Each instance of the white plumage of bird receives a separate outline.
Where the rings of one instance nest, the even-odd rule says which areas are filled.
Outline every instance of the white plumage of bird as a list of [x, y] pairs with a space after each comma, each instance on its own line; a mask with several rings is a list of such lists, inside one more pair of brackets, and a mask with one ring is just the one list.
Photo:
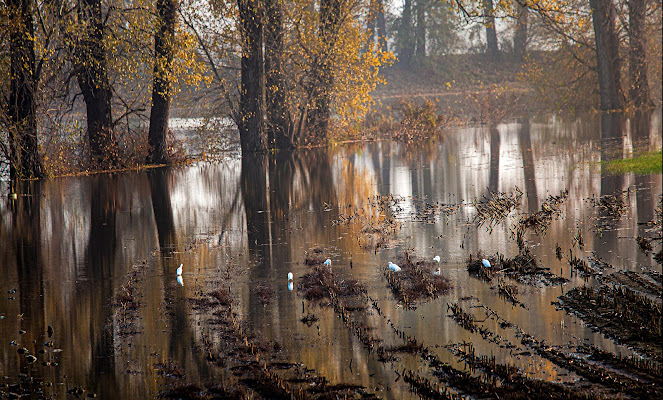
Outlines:
[[396, 272], [397, 272], [401, 271], [401, 267], [400, 267], [392, 262], [390, 261], [388, 265], [388, 268], [393, 271]]
[[177, 268], [176, 273], [179, 276], [181, 276], [183, 272], [183, 264], [182, 264]]
[[292, 281], [294, 277], [294, 276], [292, 272], [288, 272], [287, 277], [288, 277], [288, 281]]
[[441, 259], [440, 256], [436, 255], [437, 256], [433, 257], [433, 260], [438, 263], [442, 260]]
[[485, 268], [491, 268], [491, 266], [490, 262], [486, 259], [482, 259], [482, 263]]
[[331, 259], [326, 259], [326, 262], [325, 260], [324, 265], [330, 267], [331, 265]]

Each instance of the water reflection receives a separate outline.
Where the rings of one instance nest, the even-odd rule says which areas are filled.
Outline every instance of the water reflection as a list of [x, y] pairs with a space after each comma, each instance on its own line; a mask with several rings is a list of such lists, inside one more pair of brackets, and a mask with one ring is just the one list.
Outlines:
[[[330, 310], [316, 308], [296, 295], [297, 280], [310, 269], [303, 263], [305, 250], [320, 245], [334, 261], [333, 269], [341, 278], [361, 281], [388, 319], [435, 350], [442, 360], [463, 368], [442, 345], [472, 340], [480, 354], [495, 354], [500, 362], [512, 362], [534, 376], [555, 380], [563, 370], [542, 359], [519, 357], [460, 328], [447, 314], [445, 304], [471, 295], [526, 331], [553, 344], [586, 340], [612, 352], [629, 351], [583, 326], [549, 304], [566, 288], [535, 288], [519, 284], [519, 296], [529, 309], [514, 308], [483, 282], [468, 277], [464, 264], [468, 255], [480, 251], [510, 255], [516, 252], [508, 221], [489, 233], [470, 224], [475, 212], [468, 204], [488, 192], [524, 188], [527, 205], [520, 212], [535, 212], [546, 197], [570, 189], [562, 219], [553, 222], [546, 236], [528, 236], [537, 257], [554, 271], [569, 277], [569, 265], [554, 258], [555, 244], [570, 250], [573, 233], [579, 228], [587, 239], [583, 257], [593, 252], [618, 268], [635, 270], [642, 265], [653, 265], [652, 256], [639, 252], [632, 238], [646, 233], [639, 223], [650, 220], [662, 189], [661, 175], [607, 175], [597, 161], [622, 158], [630, 150], [661, 148], [660, 112], [627, 117], [613, 114], [581, 121], [538, 120], [453, 130], [441, 141], [408, 146], [390, 142], [364, 143], [331, 149], [246, 157], [217, 165], [201, 164], [181, 169], [160, 169], [147, 172], [61, 179], [27, 184], [18, 200], [2, 199], [0, 211], [0, 271], [6, 278], [0, 285], [0, 355], [0, 363], [6, 383], [20, 379], [19, 373], [57, 384], [48, 390], [58, 397], [75, 385], [111, 398], [149, 398], [180, 381], [163, 373], [163, 365], [174, 365], [186, 373], [186, 381], [198, 384], [227, 377], [227, 372], [205, 361], [204, 344], [224, 339], [195, 308], [190, 299], [218, 288], [224, 274], [231, 274], [231, 290], [239, 318], [268, 343], [279, 345], [281, 357], [317, 370], [333, 383], [348, 382], [379, 390], [382, 398], [408, 397], [407, 386], [396, 379], [393, 366], [379, 362]], [[455, 286], [451, 293], [410, 312], [396, 304], [383, 279], [384, 265], [408, 247], [427, 258], [440, 254], [442, 272], [451, 278]], [[587, 199], [632, 188], [626, 215], [611, 229], [596, 233], [598, 214]], [[403, 225], [396, 240], [377, 253], [361, 247], [356, 238], [364, 225], [392, 217]], [[367, 310], [356, 317], [389, 345], [400, 344], [383, 318]], [[131, 318], [112, 305], [131, 280], [141, 305]], [[461, 204], [459, 210], [418, 223], [413, 216], [426, 211], [426, 203]], [[39, 362], [31, 365], [8, 344], [14, 339], [38, 356]], [[373, 204], [377, 195], [403, 195], [399, 202], [381, 210]], [[38, 354], [41, 344], [50, 340], [63, 352]], [[339, 225], [340, 216], [358, 212], [365, 218]], [[309, 311], [320, 318], [311, 327], [299, 321]], [[255, 290], [260, 284], [274, 293], [268, 303]], [[396, 366], [421, 367], [417, 359], [403, 357]], [[516, 344], [513, 330], [490, 327]], [[183, 287], [177, 283], [175, 269], [184, 263]], [[41, 361], [58, 361], [58, 367], [42, 367]], [[291, 270], [294, 275], [293, 291], [286, 277]], [[569, 286], [584, 283], [578, 278]]]

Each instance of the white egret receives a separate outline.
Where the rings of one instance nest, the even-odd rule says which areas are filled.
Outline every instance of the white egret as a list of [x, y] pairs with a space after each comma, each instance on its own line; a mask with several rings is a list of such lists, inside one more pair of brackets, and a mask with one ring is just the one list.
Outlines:
[[491, 268], [491, 266], [490, 262], [486, 259], [482, 259], [482, 263], [485, 268]]
[[388, 265], [388, 268], [393, 271], [396, 272], [397, 272], [401, 271], [401, 267], [395, 264], [390, 261]]
[[288, 289], [289, 291], [293, 291], [294, 287], [293, 281], [289, 281], [288, 284]]
[[182, 264], [177, 268], [176, 273], [179, 276], [181, 276], [183, 272], [183, 264]]
[[435, 262], [440, 263], [441, 259], [439, 255], [438, 257], [437, 254], [433, 259]]
[[330, 267], [331, 265], [331, 259], [326, 259], [326, 262], [325, 260], [324, 265]]
[[176, 277], [178, 283], [182, 286], [183, 286], [183, 280], [182, 275], [178, 275], [177, 278]]
[[288, 272], [287, 277], [288, 277], [288, 281], [292, 281], [294, 277], [294, 276], [292, 272]]

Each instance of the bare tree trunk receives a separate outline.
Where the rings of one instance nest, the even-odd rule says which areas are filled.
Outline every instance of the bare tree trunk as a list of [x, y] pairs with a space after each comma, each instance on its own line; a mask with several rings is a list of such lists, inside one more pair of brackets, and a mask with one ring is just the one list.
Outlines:
[[263, 86], [264, 82], [263, 59], [263, 31], [261, 12], [258, 8], [258, 3], [250, 0], [237, 0], [241, 24], [242, 42], [241, 75], [240, 102], [239, 114], [236, 119], [239, 127], [241, 147], [243, 153], [257, 153], [266, 151], [266, 143], [264, 121]]
[[34, 31], [31, 0], [9, 0], [7, 5], [11, 21], [10, 42], [10, 88], [8, 110], [8, 115], [10, 123], [10, 177], [12, 181], [25, 178], [38, 178], [43, 176], [43, 168], [38, 150], [35, 95], [37, 83], [35, 68], [35, 56]]
[[366, 21], [367, 27], [367, 35], [366, 50], [370, 52], [373, 47], [375, 42], [376, 27], [377, 9], [377, 0], [371, 0], [369, 6], [368, 13]]
[[491, 56], [497, 56], [499, 51], [498, 47], [498, 43], [496, 34], [496, 30], [494, 12], [493, 0], [483, 0], [483, 4], [484, 8], [485, 16], [484, 22], [486, 30], [487, 50], [487, 54]]
[[614, 6], [611, 0], [589, 0], [592, 11], [593, 23], [595, 35], [601, 110], [613, 110], [622, 109], [624, 103], [620, 80], [619, 38], [618, 38], [615, 25], [615, 13]]
[[177, 21], [178, 0], [157, 0], [156, 7], [158, 18], [158, 28], [155, 34], [155, 55], [153, 75], [152, 105], [150, 117], [149, 136], [149, 151], [147, 162], [153, 164], [163, 164], [168, 162], [168, 156], [166, 140], [168, 129], [168, 123], [171, 100], [171, 91], [172, 67], [176, 25]]
[[79, 6], [79, 22], [86, 25], [83, 39], [77, 49], [76, 69], [79, 86], [86, 104], [87, 118], [87, 130], [93, 164], [99, 167], [105, 168], [116, 167], [119, 163], [118, 145], [112, 125], [111, 99], [112, 95], [107, 70], [107, 61], [106, 52], [103, 42], [105, 28], [101, 10], [101, 0], [82, 0]]
[[383, 0], [371, 0], [369, 8], [369, 14], [367, 20], [367, 29], [368, 33], [367, 45], [367, 49], [371, 50], [376, 40], [377, 35], [377, 45], [386, 50], [386, 31], [384, 9]]
[[417, 0], [416, 5], [416, 17], [415, 44], [415, 56], [420, 59], [424, 58], [426, 55], [426, 15], [425, 17], [427, 7], [426, 0]]
[[384, 4], [383, 0], [376, 0], [377, 6], [377, 27], [378, 43], [383, 50], [387, 51], [386, 24], [385, 19]]
[[648, 80], [646, 56], [646, 39], [645, 34], [646, 20], [647, 0], [629, 0], [629, 42], [630, 46], [629, 53], [629, 71], [630, 83], [629, 98], [633, 105], [639, 108], [646, 107], [651, 105]]
[[322, 0], [320, 6], [320, 20], [319, 35], [323, 43], [323, 50], [316, 63], [315, 72], [315, 87], [313, 91], [313, 95], [314, 106], [309, 115], [308, 127], [325, 141], [328, 130], [331, 114], [331, 92], [334, 82], [334, 77], [333, 68], [334, 60], [333, 49], [337, 39], [338, 31], [340, 20], [341, 4], [341, 0]]
[[528, 19], [529, 9], [525, 6], [519, 3], [518, 5], [516, 29], [515, 30], [513, 42], [514, 54], [518, 60], [522, 62], [526, 53], [527, 40], [528, 32]]
[[284, 34], [283, 25], [283, 19], [282, 0], [265, 0], [265, 14], [266, 18], [265, 31], [265, 61], [266, 111], [268, 123], [268, 140], [269, 146], [279, 149], [289, 149], [294, 147], [291, 129], [291, 117], [286, 105], [286, 85], [284, 77], [283, 64], [284, 45], [283, 38]]
[[410, 65], [414, 54], [415, 46], [413, 35], [412, 10], [412, 0], [404, 0], [403, 10], [398, 34], [399, 36], [399, 42], [398, 57], [401, 63], [407, 66]]

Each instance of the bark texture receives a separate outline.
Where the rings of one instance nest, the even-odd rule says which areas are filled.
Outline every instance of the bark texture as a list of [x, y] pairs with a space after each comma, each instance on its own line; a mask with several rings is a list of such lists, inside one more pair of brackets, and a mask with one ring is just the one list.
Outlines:
[[629, 73], [630, 83], [629, 98], [632, 104], [638, 108], [650, 106], [651, 104], [647, 70], [646, 51], [646, 38], [645, 34], [646, 20], [647, 0], [629, 0], [629, 43], [630, 47], [629, 52]]
[[427, 5], [426, 0], [417, 0], [416, 7], [416, 20], [415, 43], [416, 44], [415, 51], [415, 57], [420, 59], [426, 57], [426, 13]]
[[486, 31], [487, 49], [487, 54], [491, 56], [497, 56], [499, 51], [498, 47], [498, 43], [496, 33], [493, 0], [483, 0], [483, 3], [485, 15], [484, 22]]
[[518, 4], [517, 19], [513, 42], [514, 54], [518, 60], [523, 61], [524, 57], [526, 53], [527, 42], [528, 28], [528, 21], [529, 9], [521, 4]]
[[292, 119], [286, 104], [286, 94], [287, 90], [284, 75], [284, 38], [282, 0], [265, 0], [265, 61], [266, 111], [268, 124], [267, 128], [269, 148], [290, 149], [294, 147], [292, 135]]
[[398, 34], [399, 36], [399, 42], [398, 57], [400, 62], [406, 65], [410, 65], [413, 57], [415, 48], [412, 15], [412, 0], [405, 0]]
[[257, 153], [266, 151], [266, 142], [264, 120], [263, 87], [264, 81], [263, 58], [263, 24], [261, 16], [261, 11], [258, 7], [258, 3], [250, 0], [237, 0], [241, 24], [242, 44], [241, 73], [240, 101], [239, 114], [235, 117], [239, 130], [242, 153]]
[[103, 168], [111, 168], [119, 165], [118, 144], [113, 130], [112, 121], [111, 100], [112, 96], [107, 69], [107, 56], [103, 41], [105, 26], [101, 8], [101, 0], [81, 0], [78, 10], [80, 23], [84, 25], [84, 32], [76, 52], [76, 70], [78, 82], [86, 104], [87, 118], [87, 130], [90, 147], [92, 165]]
[[592, 14], [596, 46], [598, 74], [600, 96], [601, 110], [613, 110], [622, 109], [624, 103], [620, 80], [619, 38], [618, 38], [615, 25], [615, 11], [614, 6], [611, 0], [589, 0]]
[[149, 136], [149, 152], [147, 162], [153, 164], [164, 164], [168, 162], [168, 154], [166, 141], [168, 130], [168, 123], [171, 100], [172, 67], [176, 24], [177, 20], [178, 0], [157, 0], [156, 9], [158, 17], [158, 28], [155, 34], [155, 55], [153, 75], [152, 105], [150, 117]]
[[30, 0], [9, 0], [7, 4], [10, 20], [10, 75], [11, 81], [8, 105], [10, 158], [10, 177], [12, 181], [27, 178], [38, 178], [43, 176], [43, 168], [38, 150], [36, 114], [36, 101], [35, 96], [37, 81], [35, 69], [35, 58], [34, 29], [32, 17], [32, 5]]
[[320, 7], [320, 17], [319, 36], [322, 42], [323, 49], [315, 63], [315, 75], [313, 93], [313, 108], [309, 115], [308, 126], [310, 131], [324, 141], [328, 132], [331, 114], [331, 93], [334, 82], [334, 70], [333, 72], [334, 58], [333, 49], [337, 40], [340, 21], [341, 5], [341, 0], [321, 0]]

